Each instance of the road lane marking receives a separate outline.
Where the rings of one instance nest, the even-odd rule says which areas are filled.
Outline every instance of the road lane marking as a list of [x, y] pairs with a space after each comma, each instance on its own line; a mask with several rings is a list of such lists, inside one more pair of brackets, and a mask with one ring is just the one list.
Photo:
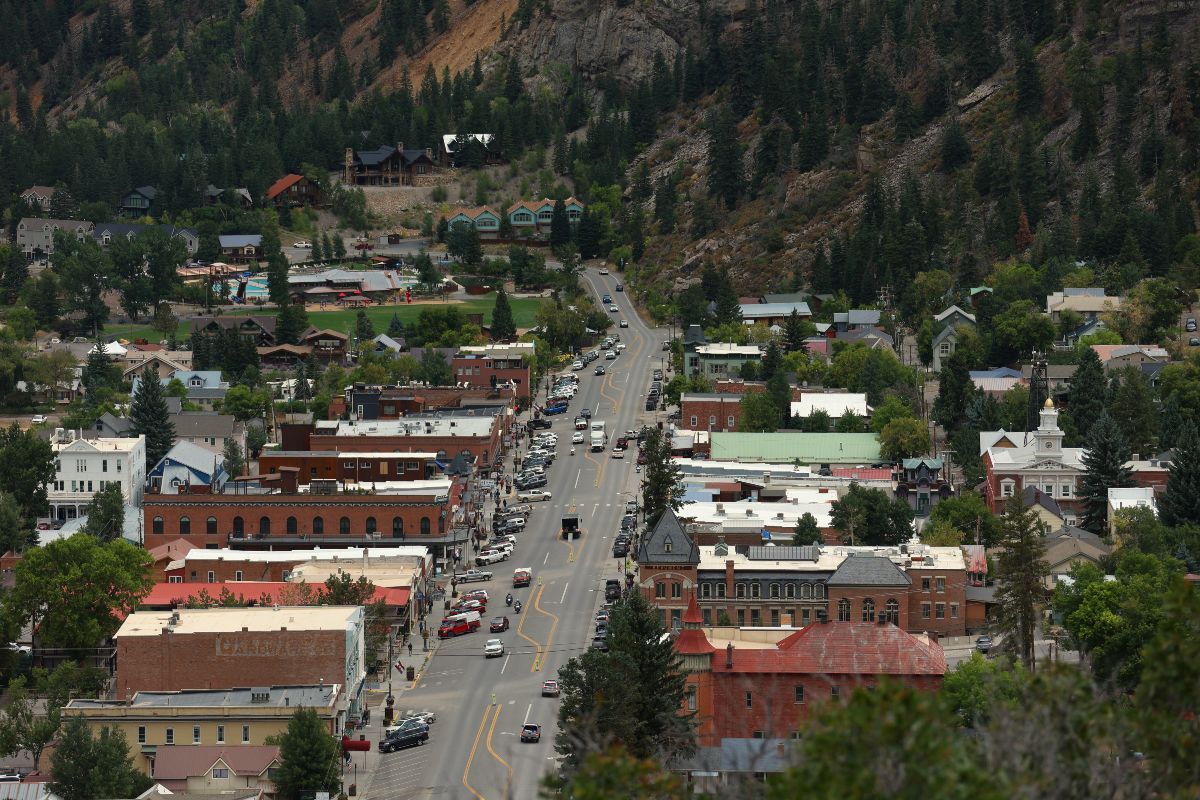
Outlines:
[[480, 800], [486, 800], [486, 798], [472, 787], [469, 781], [469, 772], [485, 727], [491, 711], [491, 706], [485, 706], [485, 711], [478, 728], [477, 733], [467, 759], [462, 776], [462, 785], [473, 795]]
[[531, 713], [532, 707], [532, 703], [530, 703], [527, 708], [527, 709], [522, 725], [528, 724], [528, 720]]
[[565, 604], [565, 598], [569, 585], [569, 580], [564, 586], [562, 597], [560, 600], [560, 605]]
[[[534, 639], [524, 633], [523, 628], [524, 622], [528, 619], [528, 615], [521, 615], [521, 620], [518, 625], [517, 630], [517, 634], [535, 646], [536, 651], [535, 656], [535, 661], [531, 672], [535, 671], [537, 664], [537, 659], [540, 659], [541, 651], [541, 645]], [[540, 585], [534, 597], [539, 597], [544, 587]]]
[[[540, 601], [542, 592], [540, 590], [533, 606], [539, 612], [552, 618], [552, 624], [546, 645], [546, 653], [550, 651], [557, 626], [559, 620], [558, 616], [541, 608]], [[541, 669], [540, 657], [534, 666], [539, 670]]]
[[506, 768], [507, 775], [506, 788], [511, 790], [512, 783], [513, 769], [510, 763], [500, 756], [493, 747], [492, 740], [495, 728], [503, 707], [497, 707], [496, 713], [493, 717], [488, 733], [486, 744], [489, 753]]
[[574, 484], [574, 488], [577, 489], [578, 487], [582, 472], [582, 468], [581, 467], [577, 473], [577, 476]]
[[544, 558], [543, 565], [544, 566], [547, 564], [549, 555], [549, 551], [547, 551]]
[[499, 674], [503, 675], [505, 671], [511, 657], [511, 653], [510, 655], [506, 655]]

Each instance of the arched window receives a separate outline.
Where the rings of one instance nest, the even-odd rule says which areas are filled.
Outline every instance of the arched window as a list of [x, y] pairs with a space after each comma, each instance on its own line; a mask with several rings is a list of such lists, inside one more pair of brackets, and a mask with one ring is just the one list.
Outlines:
[[286, 521], [286, 532], [290, 535], [295, 535], [298, 531], [298, 522], [296, 516], [289, 516]]
[[214, 536], [217, 532], [217, 520], [214, 516], [207, 517], [206, 528], [206, 533]]
[[350, 532], [350, 521], [348, 517], [342, 516], [339, 521], [339, 531], [341, 535], [348, 535]]
[[244, 519], [240, 516], [235, 516], [233, 520], [233, 534], [240, 537], [244, 535]]
[[875, 622], [875, 604], [872, 598], [864, 598], [862, 602], [862, 609], [861, 616], [863, 622]]
[[377, 529], [376, 518], [371, 516], [366, 519], [366, 532], [369, 534], [375, 534]]
[[445, 520], [446, 522], [445, 510], [439, 515], [438, 520], [438, 533], [441, 534], [445, 533]]
[[738, 582], [740, 583], [735, 584], [735, 597], [740, 599], [746, 597], [746, 584]]
[[779, 599], [781, 595], [780, 594], [780, 585], [777, 583], [771, 583], [769, 589], [771, 599]]
[[315, 516], [313, 519], [312, 524], [313, 533], [317, 535], [324, 535], [324, 524], [323, 517], [319, 516]]
[[795, 584], [790, 583], [785, 586], [784, 591], [786, 599], [793, 599], [795, 596]]
[[850, 603], [848, 599], [843, 598], [838, 601], [838, 622], [846, 622], [850, 621]]
[[761, 597], [761, 585], [756, 582], [751, 584], [750, 588], [751, 592], [751, 598], [757, 599]]
[[899, 624], [899, 604], [894, 598], [887, 600], [885, 607], [885, 618], [890, 622], [898, 626]]
[[431, 523], [429, 517], [422, 517], [420, 523], [420, 535], [429, 535], [431, 528]]
[[152, 525], [152, 532], [155, 534], [162, 534], [164, 531], [164, 524], [162, 516], [157, 516], [153, 518]]
[[392, 521], [392, 534], [394, 538], [404, 538], [404, 522], [403, 518], [399, 516], [395, 516]]
[[815, 597], [818, 599], [824, 599], [826, 595], [826, 590], [824, 584], [819, 583], [815, 585]]
[[801, 587], [801, 599], [811, 599], [813, 596], [813, 588], [812, 584], [804, 583]]
[[180, 535], [186, 535], [190, 534], [190, 517], [184, 516], [179, 519], [179, 531]]
[[269, 535], [271, 531], [271, 522], [269, 517], [264, 515], [260, 517], [259, 524], [259, 534], [263, 536]]

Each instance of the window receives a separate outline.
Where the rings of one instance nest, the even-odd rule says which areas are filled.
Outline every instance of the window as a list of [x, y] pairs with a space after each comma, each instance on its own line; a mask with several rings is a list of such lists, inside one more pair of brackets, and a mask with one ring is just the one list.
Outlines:
[[229, 776], [229, 769], [222, 767], [214, 767], [212, 770], [212, 779], [227, 779]]
[[665, 583], [659, 582], [655, 582], [655, 594], [656, 598], [665, 598], [666, 594], [666, 587]]
[[708, 422], [709, 428], [716, 427], [716, 415], [710, 415]]
[[168, 746], [174, 744], [174, 735], [173, 728], [167, 728], [165, 732], [165, 742]]
[[699, 593], [701, 598], [706, 599], [711, 598], [712, 584], [704, 583], [699, 586]]
[[752, 733], [752, 738], [761, 740], [764, 739], [764, 732], [761, 730], [754, 730]]
[[86, 472], [86, 459], [76, 459], [76, 469], [77, 473], [82, 473]]
[[122, 463], [123, 463], [121, 459], [117, 459], [115, 462], [116, 471], [119, 475], [122, 471]]
[[259, 534], [263, 536], [269, 535], [271, 531], [271, 522], [269, 517], [264, 515], [265, 516], [260, 517], [259, 524]]
[[193, 726], [193, 744], [201, 744], [201, 730], [200, 726]]
[[348, 517], [342, 516], [339, 521], [339, 531], [341, 535], [348, 535], [350, 532], [350, 521]]
[[726, 598], [726, 584], [722, 582], [716, 585], [716, 596], [718, 599], [722, 599]]
[[758, 609], [752, 609], [750, 613], [751, 613], [751, 626], [756, 627], [761, 625], [760, 617], [760, 613]]
[[295, 535], [298, 531], [298, 522], [296, 516], [290, 516], [286, 519], [285, 528], [288, 535]]
[[324, 535], [324, 524], [323, 517], [319, 516], [314, 516], [312, 523], [313, 534], [318, 535]]
[[937, 593], [945, 593], [946, 582], [945, 577], [938, 576], [935, 580], [936, 589]]
[[160, 516], [155, 516], [152, 522], [152, 532], [155, 534], [163, 534], [164, 528], [163, 518]]
[[939, 346], [939, 351], [940, 355], [944, 356], [948, 356], [951, 351], [951, 344], [947, 341], [943, 341]]
[[206, 533], [210, 535], [215, 535], [217, 532], [217, 521], [215, 517], [210, 516], [206, 522]]
[[926, 620], [931, 618], [931, 604], [927, 602], [923, 602], [921, 605], [921, 618]]
[[250, 742], [250, 729], [249, 725], [242, 725], [242, 743], [246, 743]]
[[894, 599], [890, 599], [886, 602], [885, 607], [884, 618], [893, 624], [899, 626], [899, 603]]
[[742, 599], [746, 597], [746, 585], [743, 583], [736, 583], [735, 586], [735, 598]]
[[959, 603], [950, 603], [950, 615], [951, 619], [957, 619], [959, 615]]
[[366, 520], [366, 532], [371, 535], [375, 534], [377, 531], [377, 525], [376, 518], [370, 515]]
[[216, 582], [215, 579], [215, 572], [210, 569], [207, 573], [207, 582], [211, 584]]
[[811, 620], [810, 611], [812, 611], [808, 608], [801, 609], [801, 624], [806, 625], [810, 624]]
[[681, 599], [681, 583], [677, 582], [673, 582], [671, 585], [671, 597], [674, 599]]
[[814, 597], [817, 599], [825, 599], [826, 593], [825, 584], [817, 583], [814, 588]]
[[402, 517], [397, 516], [392, 519], [392, 534], [393, 538], [404, 538], [404, 522]]
[[697, 703], [696, 688], [693, 686], [689, 686], [686, 693], [687, 697], [687, 709], [690, 711], [697, 711]]
[[243, 580], [243, 571], [239, 570], [235, 570], [235, 581], [239, 582]]
[[931, 579], [928, 577], [922, 577], [921, 582], [921, 588], [923, 592], [929, 592], [931, 588]]
[[168, 583], [182, 583], [183, 581], [182, 576], [177, 575], [168, 576]]
[[779, 599], [781, 595], [780, 592], [780, 585], [777, 583], [772, 583], [769, 587], [769, 595], [771, 599]]
[[745, 704], [746, 708], [753, 708], [752, 692], [748, 691], [745, 694]]
[[695, 430], [698, 423], [698, 417], [695, 415], [690, 415], [690, 428]]
[[145, 744], [146, 742], [147, 735], [145, 726], [139, 726], [137, 732], [137, 740], [139, 744]]
[[712, 624], [712, 616], [711, 609], [706, 608], [702, 610], [702, 614], [703, 624], [707, 626]]
[[108, 471], [108, 460], [103, 458], [102, 463], [102, 472], [107, 473]]
[[184, 516], [179, 519], [179, 531], [180, 535], [186, 535], [190, 534], [190, 517]]
[[794, 703], [799, 704], [803, 704], [805, 701], [804, 685], [798, 685], [794, 687]]
[[757, 599], [761, 597], [761, 585], [757, 583], [753, 583], [750, 585], [751, 597]]
[[841, 688], [837, 685], [832, 685], [831, 688], [831, 696], [834, 700], [840, 698], [841, 694]]
[[939, 620], [945, 619], [945, 603], [935, 603], [935, 618]]
[[1007, 480], [1001, 483], [1001, 493], [1003, 497], [1013, 497], [1015, 486], [1015, 481]]
[[1072, 484], [1066, 483], [1061, 485], [1061, 497], [1071, 497], [1073, 489]]
[[863, 622], [875, 622], [875, 605], [872, 598], [864, 598], [862, 602], [862, 610], [861, 614]]
[[813, 584], [806, 583], [801, 585], [800, 593], [801, 599], [811, 599], [813, 595]]
[[770, 613], [771, 615], [771, 627], [779, 627], [780, 623], [780, 614], [778, 609], [772, 609]]
[[738, 627], [745, 627], [745, 609], [737, 609], [736, 613], [737, 619], [737, 623]]
[[846, 622], [850, 621], [850, 603], [848, 599], [843, 598], [838, 601], [838, 622]]
[[420, 535], [429, 535], [430, 531], [430, 519], [427, 517], [422, 517], [420, 523]]
[[244, 519], [240, 516], [235, 516], [233, 520], [233, 535], [239, 537], [244, 536]]

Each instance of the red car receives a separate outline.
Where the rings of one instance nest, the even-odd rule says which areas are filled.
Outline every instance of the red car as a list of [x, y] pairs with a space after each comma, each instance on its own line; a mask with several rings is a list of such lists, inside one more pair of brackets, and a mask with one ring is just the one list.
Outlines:
[[490, 632], [503, 632], [508, 630], [510, 625], [507, 616], [500, 616], [491, 620], [490, 627]]
[[478, 620], [465, 621], [464, 620], [453, 622], [449, 622], [441, 626], [438, 631], [438, 638], [451, 638], [478, 630], [480, 624]]

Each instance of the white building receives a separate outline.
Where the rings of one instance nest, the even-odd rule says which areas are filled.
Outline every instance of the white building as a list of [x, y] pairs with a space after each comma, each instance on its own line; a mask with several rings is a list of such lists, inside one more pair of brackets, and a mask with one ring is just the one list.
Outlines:
[[120, 485], [127, 506], [140, 504], [146, 475], [146, 444], [145, 435], [134, 438], [79, 438], [74, 430], [56, 429], [51, 443], [55, 458], [55, 479], [47, 494], [52, 516], [58, 519], [72, 519], [79, 516], [95, 494], [108, 483], [115, 482]]
[[1116, 512], [1126, 509], [1147, 508], [1157, 517], [1158, 511], [1153, 487], [1131, 487], [1127, 488], [1108, 488], [1108, 514], [1110, 533], [1115, 533]]
[[806, 418], [819, 411], [823, 411], [831, 418], [835, 420], [850, 411], [862, 418], [867, 418], [870, 412], [865, 393], [843, 392], [802, 392], [800, 400], [791, 402], [790, 407], [790, 414], [795, 417]]
[[1064, 434], [1058, 423], [1058, 412], [1049, 398], [1039, 415], [1039, 427], [1035, 430], [1024, 434], [1000, 431], [979, 433], [986, 474], [986, 498], [993, 513], [1002, 514], [1008, 498], [1020, 494], [1028, 487], [1035, 487], [1057, 502], [1067, 524], [1074, 525], [1081, 510], [1078, 492], [1084, 471], [1082, 460], [1086, 449], [1063, 446]]

